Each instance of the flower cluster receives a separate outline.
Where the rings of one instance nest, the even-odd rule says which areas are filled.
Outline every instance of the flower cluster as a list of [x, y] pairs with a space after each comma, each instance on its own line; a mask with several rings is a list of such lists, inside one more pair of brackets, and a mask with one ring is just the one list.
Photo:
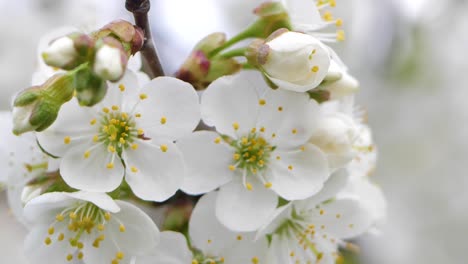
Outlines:
[[[8, 189], [9, 201], [15, 215], [31, 230], [25, 241], [25, 254], [32, 263], [45, 258], [48, 263], [123, 264], [141, 264], [334, 263], [343, 258], [340, 251], [357, 247], [346, 240], [377, 229], [385, 217], [385, 200], [380, 190], [368, 177], [375, 169], [376, 151], [364, 114], [354, 105], [354, 95], [359, 85], [327, 42], [344, 40], [343, 20], [334, 18], [329, 10], [337, 6], [334, 0], [286, 0], [262, 4], [254, 11], [258, 18], [248, 29], [229, 40], [221, 33], [212, 34], [200, 41], [175, 77], [161, 76], [151, 79], [137, 67], [131, 66], [144, 46], [143, 30], [124, 21], [114, 22], [93, 33], [72, 33], [59, 37], [48, 37], [40, 51], [44, 60], [33, 78], [34, 86], [18, 94], [14, 101], [13, 114], [0, 113], [3, 140], [0, 144], [0, 156], [6, 170], [0, 180]], [[166, 208], [162, 222], [157, 222], [146, 213], [161, 207]], [[238, 49], [230, 47], [243, 39], [253, 40], [246, 47]], [[141, 52], [145, 62], [149, 61], [150, 51]], [[333, 33], [323, 33], [331, 27], [339, 28]]]

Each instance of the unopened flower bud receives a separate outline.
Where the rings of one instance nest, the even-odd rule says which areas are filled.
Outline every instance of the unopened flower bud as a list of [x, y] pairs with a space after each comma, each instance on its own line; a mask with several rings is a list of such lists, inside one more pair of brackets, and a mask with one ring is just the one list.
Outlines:
[[288, 12], [282, 4], [278, 2], [269, 1], [262, 4], [254, 9], [254, 14], [259, 17], [247, 30], [251, 38], [252, 37], [260, 38], [264, 39], [271, 35], [272, 33], [281, 28], [292, 29], [290, 18]]
[[212, 82], [220, 77], [237, 73], [241, 68], [241, 66], [237, 60], [230, 58], [231, 59], [220, 58], [208, 59], [206, 55], [203, 51], [198, 50], [193, 52], [189, 58], [188, 58], [176, 74], [177, 78], [190, 83], [197, 89], [201, 89], [205, 88]]
[[124, 20], [118, 20], [110, 23], [105, 26], [95, 33], [95, 37], [102, 38], [110, 36], [115, 38], [123, 43], [128, 44], [124, 46], [128, 55], [133, 54], [139, 51], [142, 47], [144, 43], [144, 32], [139, 28], [135, 26], [129, 22]]
[[96, 104], [101, 101], [104, 97], [107, 91], [107, 85], [106, 81], [98, 76], [96, 76], [90, 68], [84, 68], [76, 73], [74, 82], [75, 86], [76, 96], [80, 105], [87, 106], [92, 106]]
[[86, 34], [80, 33], [73, 33], [66, 36], [60, 38], [52, 42], [46, 50], [42, 54], [45, 63], [50, 66], [59, 68], [67, 70], [71, 70], [75, 68], [88, 60], [92, 57], [92, 53], [94, 49], [94, 40]]
[[354, 143], [357, 137], [358, 133], [355, 123], [349, 116], [341, 113], [335, 113], [335, 114], [321, 118], [315, 131], [310, 140], [311, 143], [319, 147], [328, 156], [329, 164], [332, 169], [340, 168], [344, 166], [353, 159], [356, 154], [353, 148]]
[[250, 49], [248, 58], [250, 63], [259, 67], [272, 82], [281, 88], [298, 92], [305, 92], [315, 88], [323, 81], [328, 72], [330, 64], [330, 56], [327, 48], [317, 39], [309, 35], [285, 30], [280, 30], [272, 34], [263, 44], [259, 45], [258, 41], [253, 43]]
[[56, 119], [61, 106], [72, 98], [74, 93], [73, 76], [69, 74], [56, 74], [41, 86], [35, 86], [27, 89], [17, 95], [13, 104], [13, 133], [18, 135], [30, 131], [42, 131], [51, 125]]
[[226, 36], [225, 34], [220, 32], [216, 32], [209, 35], [204, 38], [198, 42], [194, 49], [194, 51], [201, 51], [206, 54], [208, 54], [214, 50], [222, 46], [226, 41]]
[[93, 66], [93, 70], [96, 75], [106, 80], [117, 81], [123, 77], [126, 67], [128, 61], [128, 57], [123, 48], [122, 44], [113, 38], [109, 37], [105, 37], [102, 41], [98, 47], [96, 53]]
[[[346, 70], [339, 66], [336, 62], [332, 61], [329, 72], [323, 83], [319, 86], [321, 90], [328, 91], [330, 94], [330, 99], [335, 100], [356, 93], [359, 89], [359, 82], [355, 78], [348, 74]], [[338, 78], [334, 78], [334, 76], [338, 76]], [[329, 79], [328, 76], [332, 76]]]
[[58, 39], [52, 42], [49, 46], [42, 54], [42, 56], [46, 64], [53, 67], [62, 68], [70, 63], [78, 57], [78, 53], [75, 48], [73, 40], [67, 36]]
[[276, 15], [287, 15], [287, 11], [283, 5], [279, 2], [264, 2], [254, 9], [254, 14], [261, 17], [266, 17]]

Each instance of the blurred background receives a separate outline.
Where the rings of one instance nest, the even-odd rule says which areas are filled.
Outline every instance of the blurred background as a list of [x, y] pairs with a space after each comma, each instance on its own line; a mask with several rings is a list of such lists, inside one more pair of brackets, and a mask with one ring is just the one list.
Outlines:
[[[379, 164], [373, 179], [383, 188], [388, 200], [388, 219], [379, 236], [369, 235], [360, 239], [362, 264], [415, 264], [466, 263], [468, 224], [468, 104], [468, 0], [337, 0], [335, 16], [344, 18], [347, 41], [332, 45], [362, 84], [357, 102], [368, 110], [369, 119], [379, 151]], [[41, 36], [54, 28], [66, 25], [79, 27], [85, 30], [95, 29], [116, 18], [132, 19], [124, 8], [124, 1], [106, 1], [26, 0], [12, 1], [0, 0], [0, 110], [8, 110], [11, 96], [16, 92], [29, 86], [31, 75], [36, 65], [36, 47]], [[252, 9], [263, 1], [255, 0], [153, 0], [151, 14], [153, 31], [166, 73], [175, 72], [198, 39], [212, 32], [223, 31], [232, 36], [253, 21]], [[23, 227], [16, 223], [7, 209], [4, 195], [0, 194], [0, 262], [6, 264], [22, 264], [21, 243], [26, 232]]]

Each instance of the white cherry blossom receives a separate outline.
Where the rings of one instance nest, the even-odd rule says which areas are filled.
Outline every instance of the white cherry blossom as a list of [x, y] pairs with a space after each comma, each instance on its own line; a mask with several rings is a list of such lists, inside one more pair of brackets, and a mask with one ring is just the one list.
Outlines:
[[316, 88], [323, 80], [328, 72], [330, 64], [330, 55], [327, 47], [314, 37], [306, 34], [288, 31], [281, 34], [266, 42], [264, 47], [267, 51], [265, 61], [261, 67], [270, 80], [281, 88], [298, 92], [304, 92]]
[[317, 263], [335, 263], [338, 256], [338, 246], [346, 246], [344, 239], [351, 238], [363, 234], [371, 224], [370, 213], [357, 196], [337, 196], [337, 192], [341, 190], [347, 183], [348, 176], [346, 170], [339, 170], [331, 176], [322, 191], [315, 196], [305, 200], [292, 202], [277, 209], [272, 221], [260, 230], [256, 237], [262, 237], [269, 233], [272, 238], [269, 250], [267, 263], [272, 264]]
[[[333, 17], [332, 12], [328, 9], [336, 7], [336, 0], [281, 0], [282, 3], [288, 11], [291, 21], [293, 29], [297, 31], [304, 32], [317, 38], [324, 42], [330, 42], [343, 41], [345, 38], [345, 34], [341, 27], [343, 24], [343, 20], [338, 18]], [[331, 27], [337, 29], [333, 32], [321, 32]]]
[[0, 142], [0, 164], [3, 169], [0, 175], [0, 180], [6, 188], [9, 206], [15, 216], [20, 222], [24, 223], [23, 208], [25, 202], [38, 195], [41, 189], [30, 189], [25, 192], [24, 187], [30, 182], [40, 176], [44, 176], [47, 173], [58, 170], [58, 162], [43, 153], [37, 144], [34, 134], [24, 134], [18, 137], [12, 133], [12, 117], [10, 112], [0, 112], [0, 135], [2, 139]]
[[356, 145], [360, 135], [359, 122], [353, 117], [354, 102], [353, 98], [349, 97], [339, 101], [329, 101], [325, 102], [320, 105], [321, 115], [317, 123], [317, 128], [311, 137], [310, 142], [320, 148], [327, 156], [330, 168], [333, 171], [346, 166], [355, 158], [360, 147]]
[[141, 210], [135, 206], [124, 201], [112, 200], [108, 195], [97, 193], [79, 192], [71, 193], [58, 192], [44, 194], [31, 200], [25, 207], [25, 216], [31, 224], [32, 228], [25, 241], [25, 255], [33, 264], [39, 260], [45, 260], [51, 264], [62, 264], [71, 261], [81, 261], [87, 264], [107, 263], [118, 264], [129, 264], [133, 257], [148, 254], [156, 247], [159, 241], [159, 230], [150, 218]]
[[268, 245], [267, 237], [263, 237], [259, 239], [255, 239], [255, 233], [240, 233], [229, 230], [218, 221], [215, 214], [216, 199], [217, 193], [213, 192], [202, 197], [198, 202], [192, 213], [189, 225], [189, 236], [191, 240], [191, 244], [192, 251], [188, 248], [186, 240], [183, 235], [173, 232], [163, 232], [161, 235], [161, 243], [152, 255], [142, 257], [137, 259], [135, 264], [210, 264], [217, 263], [230, 264], [247, 263], [260, 264], [265, 263], [265, 256]]
[[145, 200], [164, 201], [173, 195], [182, 184], [185, 173], [183, 157], [178, 148], [173, 142], [179, 138], [190, 134], [200, 121], [200, 112], [197, 94], [189, 84], [170, 77], [162, 77], [154, 79], [140, 88], [136, 75], [128, 71], [120, 81], [114, 84], [110, 83], [107, 94], [103, 101], [91, 108], [80, 107], [75, 99], [63, 105], [56, 122], [45, 131], [37, 134], [39, 143], [49, 153], [63, 158], [60, 167], [61, 176], [71, 187], [83, 190], [99, 192], [110, 192], [120, 185], [125, 173], [125, 179], [137, 196]]
[[211, 84], [202, 96], [202, 119], [207, 125], [215, 126], [217, 132], [201, 131], [179, 140], [177, 144], [184, 154], [189, 172], [181, 189], [190, 194], [202, 194], [221, 187], [217, 198], [216, 213], [221, 222], [231, 229], [241, 231], [252, 231], [257, 229], [275, 210], [279, 197], [289, 200], [305, 199], [317, 193], [322, 187], [329, 175], [327, 160], [323, 152], [317, 147], [307, 142], [314, 131], [319, 110], [316, 102], [309, 99], [307, 95], [283, 90], [272, 90], [268, 88], [259, 93], [254, 85], [243, 75], [223, 77]]

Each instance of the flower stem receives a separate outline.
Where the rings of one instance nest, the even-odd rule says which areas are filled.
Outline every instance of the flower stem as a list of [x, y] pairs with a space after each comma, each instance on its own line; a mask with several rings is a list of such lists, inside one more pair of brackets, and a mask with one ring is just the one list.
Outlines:
[[255, 36], [255, 31], [254, 33], [251, 29], [251, 26], [244, 31], [238, 34], [227, 41], [221, 46], [211, 52], [208, 57], [211, 58], [215, 56], [222, 51], [241, 41]]
[[154, 78], [160, 76], [164, 76], [164, 72], [159, 59], [156, 48], [153, 41], [149, 24], [148, 13], [150, 9], [150, 0], [126, 0], [125, 6], [128, 11], [133, 13], [134, 18], [136, 26], [140, 27], [144, 31], [145, 41], [143, 46], [141, 50], [143, 66], [143, 70], [148, 74], [150, 78]]
[[245, 56], [246, 49], [245, 47], [243, 48], [233, 49], [220, 54], [215, 57], [218, 57], [226, 59], [234, 57], [241, 57]]

